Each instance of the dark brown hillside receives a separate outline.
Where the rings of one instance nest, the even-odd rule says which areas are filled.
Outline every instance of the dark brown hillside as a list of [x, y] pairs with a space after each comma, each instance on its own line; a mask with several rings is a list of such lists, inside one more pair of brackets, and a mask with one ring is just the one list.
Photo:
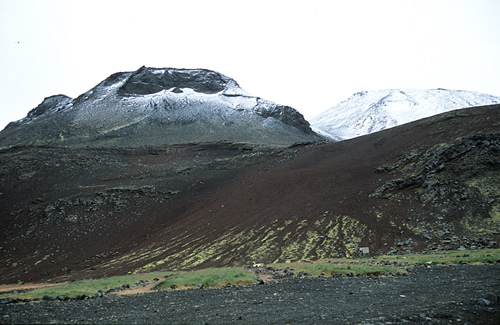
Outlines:
[[497, 247], [500, 221], [499, 191], [500, 149], [500, 105], [454, 111], [369, 135], [336, 143], [300, 145], [284, 149], [271, 149], [230, 143], [192, 144], [130, 149], [67, 149], [47, 147], [16, 147], [0, 152], [0, 215], [3, 227], [0, 231], [0, 279], [1, 283], [94, 277], [157, 269], [179, 269], [261, 262], [314, 259], [358, 255], [360, 247], [369, 247], [370, 254], [431, 251], [435, 249]]

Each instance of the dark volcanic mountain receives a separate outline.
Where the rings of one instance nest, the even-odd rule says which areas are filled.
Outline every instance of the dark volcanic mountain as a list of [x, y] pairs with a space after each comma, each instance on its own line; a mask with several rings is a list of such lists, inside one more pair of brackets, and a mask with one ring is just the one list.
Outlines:
[[92, 89], [75, 99], [62, 95], [48, 97], [23, 119], [9, 124], [0, 134], [0, 147], [19, 145], [35, 145], [97, 147], [133, 147], [138, 146], [201, 142], [227, 141], [278, 146], [286, 146], [296, 143], [315, 141], [321, 139], [312, 130], [303, 116], [291, 107], [279, 105], [251, 95], [242, 90], [234, 80], [217, 72], [200, 69], [189, 70], [181, 69], [157, 69], [144, 67], [134, 72], [121, 72], [112, 75]]
[[[494, 105], [453, 111], [368, 135], [335, 143], [307, 144], [277, 148], [227, 142], [165, 145], [133, 148], [36, 146], [18, 146], [0, 150], [0, 282], [78, 279], [158, 269], [168, 270], [292, 260], [309, 260], [339, 256], [357, 256], [360, 247], [368, 247], [371, 255], [382, 253], [431, 252], [439, 249], [498, 247], [500, 219], [499, 191], [500, 183], [500, 105]], [[119, 74], [95, 88], [90, 96], [116, 98], [133, 92], [132, 102], [150, 95], [161, 86], [126, 85], [132, 74]], [[49, 109], [41, 107], [14, 129], [38, 123], [37, 116], [50, 115], [73, 116], [64, 98], [55, 98]], [[220, 89], [211, 87], [206, 92], [219, 94]], [[97, 135], [94, 143], [109, 143]], [[97, 109], [88, 106], [84, 111], [99, 113]], [[99, 88], [114, 94], [107, 97]], [[72, 103], [85, 102], [85, 96]], [[108, 141], [121, 141], [113, 137]], [[165, 88], [172, 86], [165, 81]]]

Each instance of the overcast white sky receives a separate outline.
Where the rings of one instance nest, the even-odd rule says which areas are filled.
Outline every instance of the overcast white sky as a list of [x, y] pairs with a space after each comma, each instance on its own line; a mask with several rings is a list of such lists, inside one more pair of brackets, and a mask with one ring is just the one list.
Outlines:
[[9, 122], [22, 118], [46, 97], [57, 94], [64, 94], [74, 98], [93, 87], [114, 72], [135, 70], [144, 65], [151, 67], [200, 68], [215, 70], [235, 79], [243, 89], [257, 96], [296, 108], [307, 118], [318, 114], [359, 91], [392, 88], [440, 88], [471, 90], [500, 96], [500, 0], [329, 0], [285, 1], [271, 0], [233, 1], [213, 0], [136, 1], [115, 0], [0, 0], [0, 130]]

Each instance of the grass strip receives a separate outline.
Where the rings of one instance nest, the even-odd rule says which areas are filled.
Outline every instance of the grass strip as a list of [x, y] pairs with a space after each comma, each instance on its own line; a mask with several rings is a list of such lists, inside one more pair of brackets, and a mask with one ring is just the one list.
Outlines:
[[[109, 277], [100, 279], [76, 281], [50, 287], [44, 287], [16, 294], [10, 293], [0, 294], [0, 299], [6, 298], [31, 299], [40, 299], [45, 296], [56, 297], [61, 296], [71, 298], [75, 298], [85, 295], [95, 295], [99, 290], [104, 291], [124, 285], [134, 287], [139, 280], [151, 280], [155, 278], [164, 279], [154, 286], [153, 290], [167, 290], [173, 288], [181, 289], [186, 288], [217, 288], [224, 287], [229, 283], [233, 286], [243, 286], [252, 285], [258, 282], [258, 278], [251, 272], [242, 267], [224, 267], [222, 268], [211, 268], [195, 271], [175, 272], [154, 272], [130, 275]], [[276, 263], [267, 265], [281, 269], [287, 268], [293, 269], [296, 275], [300, 272], [308, 273], [312, 276], [333, 276], [337, 274], [368, 275], [380, 275], [396, 273], [405, 274], [406, 272], [403, 267], [414, 265], [441, 264], [439, 265], [457, 264], [500, 263], [500, 249], [485, 249], [481, 250], [451, 251], [441, 251], [430, 254], [388, 255], [378, 256], [373, 258], [347, 259], [332, 259], [327, 261], [282, 263]]]
[[155, 278], [162, 278], [166, 275], [170, 274], [172, 272], [154, 272], [149, 273], [121, 276], [116, 276], [99, 279], [85, 280], [70, 282], [55, 286], [41, 288], [19, 293], [18, 294], [6, 293], [0, 295], [0, 299], [8, 297], [22, 299], [40, 299], [45, 296], [56, 297], [61, 296], [69, 298], [75, 298], [84, 295], [95, 295], [99, 290], [104, 291], [124, 285], [128, 285], [131, 287], [135, 287], [137, 281], [144, 280], [151, 280]]
[[235, 286], [245, 286], [252, 285], [258, 282], [258, 278], [251, 272], [242, 267], [223, 267], [221, 268], [211, 268], [189, 272], [185, 272], [169, 277], [155, 285], [153, 289], [156, 290], [180, 289], [187, 288], [220, 288], [228, 285]]
[[500, 249], [483, 249], [485, 250], [449, 251], [440, 251], [430, 254], [387, 255], [379, 256], [371, 258], [361, 258], [357, 259], [339, 258], [310, 262], [275, 263], [267, 265], [280, 269], [288, 268], [293, 269], [295, 273], [304, 272], [308, 273], [312, 276], [333, 276], [337, 274], [370, 275], [380, 275], [397, 273], [404, 274], [408, 273], [402, 267], [413, 265], [439, 264], [443, 265], [460, 264], [471, 264], [478, 263], [483, 264], [496, 263], [500, 263]]
[[377, 258], [371, 259], [372, 263], [382, 264], [391, 263], [397, 263], [399, 264], [404, 263], [416, 265], [423, 265], [431, 263], [434, 264], [469, 264], [480, 263], [484, 264], [493, 263], [500, 263], [500, 249], [484, 249], [482, 250], [472, 250], [460, 251], [456, 250], [446, 251], [441, 251], [429, 254], [390, 255], [377, 256]]
[[280, 269], [286, 269], [284, 268], [292, 269], [297, 276], [301, 272], [305, 273], [309, 276], [324, 276], [347, 275], [352, 275], [356, 276], [365, 275], [380, 275], [397, 274], [395, 273], [404, 274], [408, 273], [404, 269], [390, 266], [377, 266], [366, 264], [350, 264], [342, 262], [318, 262], [314, 263], [300, 262], [295, 262], [291, 263], [274, 263], [268, 266]]

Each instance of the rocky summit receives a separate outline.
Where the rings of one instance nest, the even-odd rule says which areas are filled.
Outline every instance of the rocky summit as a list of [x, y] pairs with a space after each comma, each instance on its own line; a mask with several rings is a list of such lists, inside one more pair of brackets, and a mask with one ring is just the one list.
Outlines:
[[[61, 96], [55, 97], [3, 132], [33, 129], [40, 133], [42, 123], [57, 138], [44, 137], [50, 145], [36, 146], [27, 142], [0, 149], [0, 283], [74, 280], [154, 270], [190, 269], [217, 266], [324, 259], [339, 257], [374, 256], [385, 253], [431, 253], [437, 250], [497, 248], [500, 237], [500, 131], [500, 105], [494, 105], [451, 111], [361, 137], [332, 143], [304, 143], [285, 147], [226, 141], [204, 142], [203, 136], [193, 143], [139, 145], [151, 140], [141, 125], [148, 125], [153, 135], [165, 125], [143, 112], [171, 117], [177, 130], [185, 128], [198, 136], [209, 134], [210, 129], [192, 129], [203, 117], [182, 122], [188, 111], [200, 113], [209, 106], [193, 105], [195, 101], [210, 103], [231, 115], [248, 116], [250, 121], [262, 121], [251, 132], [262, 135], [267, 122], [277, 126], [276, 138], [290, 133], [311, 136], [305, 124], [282, 108], [243, 94], [230, 79], [204, 71], [180, 71], [174, 88], [171, 83], [170, 70], [142, 69], [136, 72], [113, 75], [91, 91], [74, 100]], [[124, 127], [104, 132], [109, 114], [128, 109], [131, 115], [115, 114]], [[60, 146], [64, 142], [82, 143], [86, 131], [89, 146]], [[241, 102], [241, 108], [221, 105], [226, 100], [234, 106], [234, 98]], [[206, 83], [191, 84], [198, 74]], [[84, 121], [95, 123], [91, 134]], [[167, 101], [180, 94], [185, 101]], [[126, 143], [119, 134], [128, 141], [128, 146], [109, 145]], [[115, 111], [113, 103], [123, 105]]]
[[201, 69], [160, 69], [143, 67], [134, 72], [121, 72], [112, 75], [87, 92], [74, 99], [61, 95], [48, 97], [37, 107], [30, 111], [26, 117], [18, 121], [10, 123], [0, 134], [0, 148], [18, 145], [45, 145], [63, 147], [135, 147], [139, 146], [224, 141], [249, 143], [270, 146], [287, 146], [297, 143], [316, 141], [322, 139], [312, 131], [308, 123], [299, 112], [290, 107], [276, 104], [258, 97], [252, 96], [240, 88], [236, 81], [217, 72]]

